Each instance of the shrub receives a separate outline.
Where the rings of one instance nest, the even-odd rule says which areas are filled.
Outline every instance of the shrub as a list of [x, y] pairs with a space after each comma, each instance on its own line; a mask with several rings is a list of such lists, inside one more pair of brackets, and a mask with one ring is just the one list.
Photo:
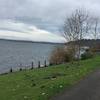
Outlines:
[[65, 54], [66, 58], [66, 62], [74, 61], [75, 60], [75, 56], [76, 48], [75, 46], [67, 46], [66, 51], [66, 56]]
[[88, 59], [93, 57], [93, 53], [90, 51], [86, 52], [85, 53], [81, 55], [81, 59], [83, 60]]
[[95, 54], [95, 53], [100, 54], [100, 45], [96, 45], [96, 46], [91, 47], [91, 51]]
[[52, 51], [50, 59], [50, 63], [51, 65], [54, 64], [59, 64], [71, 61], [73, 58], [73, 52], [72, 54], [73, 51], [72, 50], [68, 48], [66, 49], [63, 47], [58, 47], [56, 48]]
[[59, 64], [65, 61], [65, 52], [63, 48], [59, 47], [58, 47], [54, 49], [51, 54], [50, 60], [50, 64]]

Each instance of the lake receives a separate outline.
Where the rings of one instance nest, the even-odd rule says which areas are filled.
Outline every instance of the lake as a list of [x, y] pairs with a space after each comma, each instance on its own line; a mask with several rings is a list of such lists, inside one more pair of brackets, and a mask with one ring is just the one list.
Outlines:
[[8, 72], [12, 67], [13, 69], [14, 70], [18, 70], [20, 67], [25, 68], [29, 68], [31, 66], [32, 60], [34, 63], [34, 67], [37, 67], [38, 63], [39, 60], [41, 63], [41, 65], [43, 65], [45, 60], [46, 60], [48, 64], [49, 62], [49, 58], [52, 51], [55, 47], [60, 46], [62, 45], [60, 44], [44, 43], [36, 43], [30, 42], [14, 41], [4, 40], [0, 40], [0, 73]]

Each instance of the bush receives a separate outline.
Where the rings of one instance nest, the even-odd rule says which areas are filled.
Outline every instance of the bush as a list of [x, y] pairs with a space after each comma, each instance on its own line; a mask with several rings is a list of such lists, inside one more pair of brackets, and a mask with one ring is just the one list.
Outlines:
[[74, 61], [75, 59], [75, 57], [76, 47], [71, 46], [67, 46], [66, 51], [66, 56], [65, 54], [66, 59], [66, 62]]
[[98, 55], [100, 52], [100, 45], [96, 45], [96, 46], [91, 47], [91, 51], [95, 54], [97, 53]]
[[55, 64], [59, 64], [71, 61], [73, 59], [73, 55], [72, 50], [67, 48], [66, 50], [64, 47], [58, 47], [56, 48], [55, 48], [51, 54], [50, 61], [51, 66], [52, 65]]
[[85, 52], [85, 53], [81, 55], [81, 59], [83, 60], [88, 59], [93, 57], [93, 53], [89, 51], [87, 52]]
[[58, 47], [54, 49], [51, 54], [50, 60], [50, 64], [59, 64], [65, 61], [65, 52], [63, 48], [59, 47]]

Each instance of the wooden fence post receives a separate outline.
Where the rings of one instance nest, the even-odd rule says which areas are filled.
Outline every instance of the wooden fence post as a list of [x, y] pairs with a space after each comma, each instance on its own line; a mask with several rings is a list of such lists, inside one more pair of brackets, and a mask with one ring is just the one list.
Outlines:
[[35, 68], [34, 67], [34, 62], [32, 62], [31, 65], [31, 69]]
[[20, 68], [19, 71], [22, 71], [22, 68]]
[[44, 62], [44, 67], [47, 67], [46, 63], [46, 59]]
[[38, 61], [38, 68], [40, 68], [40, 61]]
[[11, 67], [10, 71], [12, 74], [13, 71]]

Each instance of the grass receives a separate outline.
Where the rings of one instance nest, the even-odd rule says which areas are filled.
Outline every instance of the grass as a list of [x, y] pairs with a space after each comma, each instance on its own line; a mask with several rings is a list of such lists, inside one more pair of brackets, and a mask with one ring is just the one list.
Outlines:
[[72, 86], [85, 76], [94, 70], [100, 67], [100, 56], [98, 56], [96, 57], [91, 59], [85, 60], [80, 62], [80, 66], [77, 66], [77, 64], [75, 61], [73, 65], [69, 63], [70, 64], [64, 64], [50, 67], [37, 69], [30, 70], [12, 73], [11, 74], [3, 75], [0, 76], [0, 100], [49, 100], [49, 98], [53, 96], [57, 93], [63, 90]]

